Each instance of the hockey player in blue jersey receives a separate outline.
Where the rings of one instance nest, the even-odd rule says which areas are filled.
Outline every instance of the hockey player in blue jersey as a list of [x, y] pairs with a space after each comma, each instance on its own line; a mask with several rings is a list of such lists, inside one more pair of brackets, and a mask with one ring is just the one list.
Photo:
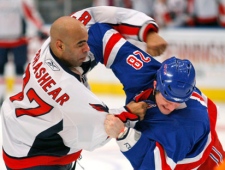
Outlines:
[[195, 85], [195, 69], [189, 60], [181, 60], [175, 57], [170, 58], [161, 64], [146, 53], [128, 42], [109, 25], [96, 23], [89, 30], [89, 38], [88, 42], [91, 51], [94, 55], [96, 60], [112, 70], [123, 85], [124, 90], [126, 94], [126, 103], [132, 101], [144, 101], [149, 103], [149, 108], [143, 120], [138, 122], [134, 129], [125, 127], [120, 134], [115, 134], [114, 130], [116, 117], [112, 115], [108, 115], [105, 121], [105, 128], [109, 136], [117, 138], [117, 142], [122, 152], [131, 163], [135, 170], [172, 169], [188, 170], [193, 169], [211, 169], [224, 159], [225, 154], [217, 135], [215, 128], [217, 116], [217, 108], [215, 104], [203, 94]]

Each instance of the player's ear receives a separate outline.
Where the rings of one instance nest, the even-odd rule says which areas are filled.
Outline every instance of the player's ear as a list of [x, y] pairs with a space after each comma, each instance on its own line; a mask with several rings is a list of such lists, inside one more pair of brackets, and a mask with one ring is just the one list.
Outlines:
[[61, 40], [57, 40], [56, 43], [56, 49], [60, 51], [63, 51], [64, 49], [64, 44]]

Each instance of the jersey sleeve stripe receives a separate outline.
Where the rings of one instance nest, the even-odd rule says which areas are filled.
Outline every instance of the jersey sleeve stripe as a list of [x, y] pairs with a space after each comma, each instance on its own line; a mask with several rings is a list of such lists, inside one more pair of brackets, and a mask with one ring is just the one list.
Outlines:
[[[202, 164], [208, 157], [212, 152], [212, 148], [214, 144], [216, 139], [217, 139], [215, 129], [216, 122], [217, 116], [217, 108], [215, 104], [209, 99], [207, 99], [208, 115], [209, 113], [210, 121], [210, 132], [208, 136], [208, 140], [205, 146], [205, 147], [202, 152], [197, 155], [196, 157], [192, 158], [187, 158], [179, 162], [176, 169], [180, 169], [184, 168], [188, 166], [191, 170], [193, 167], [197, 167], [197, 166]], [[201, 101], [204, 99], [197, 93], [194, 93], [196, 100], [198, 97], [199, 101]], [[218, 156], [215, 157], [219, 157], [219, 154], [216, 152], [217, 154]], [[212, 153], [210, 157], [212, 158], [212, 157]], [[191, 99], [193, 97], [192, 95]], [[216, 154], [213, 154], [215, 156]], [[215, 160], [214, 158], [213, 160]]]
[[151, 23], [148, 22], [144, 24], [141, 28], [139, 32], [139, 40], [145, 42], [146, 42], [147, 35], [150, 30], [155, 31], [153, 32], [158, 32], [158, 27], [155, 22], [149, 22]]
[[[183, 166], [183, 168], [189, 166], [190, 166], [190, 169], [194, 167], [200, 163], [198, 162], [202, 162], [203, 163], [207, 158], [211, 150], [212, 146], [212, 140], [211, 133], [209, 133], [207, 143], [206, 143], [204, 148], [202, 152], [201, 152], [197, 155], [194, 157], [190, 158], [186, 158], [181, 161], [180, 160], [177, 164], [179, 165], [176, 165], [180, 168], [178, 169], [182, 169]], [[188, 164], [190, 165], [187, 165]]]
[[107, 31], [103, 38], [103, 42], [108, 42], [102, 44], [106, 44], [103, 48], [104, 58], [104, 62], [103, 60], [104, 65], [108, 68], [112, 65], [121, 46], [125, 43], [125, 41], [119, 33], [113, 30], [108, 30], [110, 31]]
[[201, 95], [196, 92], [193, 92], [191, 98], [192, 99], [199, 101], [202, 105], [207, 107], [206, 101], [205, 101]]
[[155, 170], [156, 169], [160, 169], [167, 170], [175, 169], [173, 168], [177, 165], [168, 157], [167, 157], [165, 152], [162, 146], [157, 142], [156, 141], [156, 146], [154, 152]]
[[[156, 147], [154, 151], [155, 163], [156, 169], [173, 169], [175, 168], [177, 170], [189, 169], [193, 169], [197, 167], [203, 163], [208, 157], [211, 151], [212, 145], [212, 141], [211, 132], [208, 136], [208, 140], [203, 151], [194, 157], [190, 158], [186, 158], [181, 161], [178, 161], [177, 164], [170, 158], [167, 156], [163, 148], [160, 144], [156, 142]], [[158, 162], [161, 161], [160, 163]]]
[[212, 150], [213, 151], [216, 153], [214, 154], [216, 158], [217, 156], [219, 161], [220, 160], [221, 163], [223, 161], [223, 157], [219, 150], [215, 147], [213, 145]]
[[134, 26], [126, 24], [122, 24], [120, 25], [113, 25], [113, 28], [120, 32], [121, 34], [130, 35], [138, 35], [138, 33], [140, 29], [140, 27], [138, 26]]

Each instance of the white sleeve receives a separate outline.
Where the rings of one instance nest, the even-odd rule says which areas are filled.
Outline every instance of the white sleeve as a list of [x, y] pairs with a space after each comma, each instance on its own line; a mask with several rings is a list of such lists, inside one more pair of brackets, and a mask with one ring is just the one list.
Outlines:
[[117, 115], [123, 112], [127, 112], [127, 110], [123, 107], [119, 107], [121, 108], [117, 108], [109, 109], [109, 113], [115, 115]]
[[156, 33], [158, 30], [158, 26], [154, 20], [154, 19], [143, 13], [132, 9], [118, 7], [108, 6], [100, 6], [96, 7], [93, 7], [84, 9], [73, 14], [71, 16], [76, 18], [82, 22], [84, 23], [89, 30], [90, 26], [97, 22], [111, 24], [115, 26], [115, 29], [118, 28], [117, 31], [119, 31], [124, 37], [128, 39], [132, 39], [142, 41], [144, 41], [144, 38], [149, 30], [151, 29], [155, 31]]
[[72, 147], [81, 148], [85, 150], [91, 151], [105, 144], [108, 140], [108, 136], [105, 131], [104, 126], [104, 122], [105, 118], [108, 113], [108, 109], [106, 105], [100, 100], [88, 89], [81, 83], [74, 79], [64, 79], [60, 86], [64, 89], [66, 89], [66, 93], [71, 97], [60, 109], [63, 114], [64, 118], [64, 125], [63, 130], [60, 134], [63, 138], [64, 142], [67, 146]]

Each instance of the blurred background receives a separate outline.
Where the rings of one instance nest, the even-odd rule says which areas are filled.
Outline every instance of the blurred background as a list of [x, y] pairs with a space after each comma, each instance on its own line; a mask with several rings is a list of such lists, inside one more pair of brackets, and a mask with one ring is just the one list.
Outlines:
[[[221, 107], [221, 118], [218, 122], [219, 137], [222, 139], [222, 143], [225, 148], [225, 124], [223, 120], [225, 120], [225, 0], [21, 0], [28, 4], [28, 9], [32, 9], [33, 13], [39, 22], [36, 26], [27, 18], [27, 32], [23, 34], [27, 40], [27, 53], [28, 57], [27, 64], [35, 54], [48, 35], [49, 27], [54, 20], [64, 15], [69, 15], [84, 8], [103, 5], [124, 7], [138, 10], [143, 12], [155, 19], [159, 26], [159, 33], [169, 44], [167, 49], [163, 55], [156, 58], [157, 60], [162, 61], [169, 57], [175, 56], [181, 58], [186, 58], [192, 61], [196, 69], [197, 75], [197, 85], [207, 96], [215, 101]], [[124, 104], [125, 98], [122, 86], [114, 76], [110, 70], [100, 64], [88, 74], [89, 83], [93, 92], [101, 98], [108, 105], [114, 107], [119, 107]], [[99, 165], [105, 170], [132, 169], [127, 161], [118, 150], [118, 148], [113, 142], [108, 145], [92, 153], [88, 153], [84, 152], [84, 158], [80, 163], [91, 169], [96, 166], [100, 170]], [[11, 53], [9, 53], [7, 65], [0, 66], [3, 71], [0, 76], [0, 102], [8, 95], [17, 91], [17, 88], [21, 89], [21, 81], [17, 80], [22, 76], [16, 73], [14, 60]], [[6, 2], [13, 4], [14, 0], [0, 0], [0, 32], [4, 31], [3, 24], [6, 17], [4, 11], [6, 8]], [[133, 42], [142, 48], [144, 48], [145, 43]], [[0, 169], [4, 170], [4, 165], [2, 159], [0, 159]], [[1, 87], [5, 87], [2, 91], [7, 93], [1, 93]], [[0, 34], [0, 49], [1, 47], [1, 32]], [[82, 169], [81, 165], [79, 168]]]

